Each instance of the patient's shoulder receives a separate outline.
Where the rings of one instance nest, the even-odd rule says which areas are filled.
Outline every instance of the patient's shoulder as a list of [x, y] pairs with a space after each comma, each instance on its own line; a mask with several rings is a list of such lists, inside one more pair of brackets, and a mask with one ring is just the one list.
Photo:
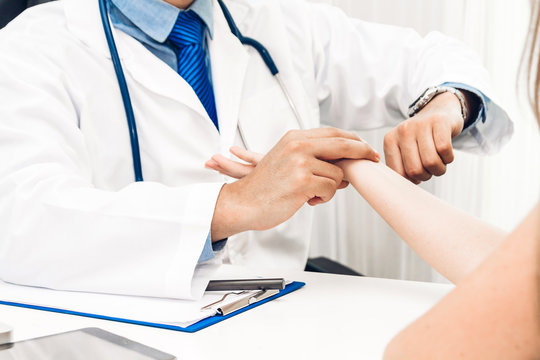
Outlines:
[[438, 359], [477, 359], [481, 358], [500, 359], [540, 359], [540, 204], [537, 204], [531, 213], [479, 267], [457, 285], [455, 289], [427, 313], [401, 332], [389, 345], [385, 355], [386, 359], [431, 359], [436, 354]]

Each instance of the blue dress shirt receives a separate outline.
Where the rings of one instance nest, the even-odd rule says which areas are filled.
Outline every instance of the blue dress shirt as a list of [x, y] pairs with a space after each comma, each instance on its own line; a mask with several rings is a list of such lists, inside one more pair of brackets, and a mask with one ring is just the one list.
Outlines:
[[[157, 57], [176, 71], [178, 70], [178, 59], [175, 46], [167, 40], [181, 10], [161, 0], [109, 0], [109, 10], [111, 21], [114, 27], [122, 31], [136, 39]], [[199, 16], [205, 24], [209, 37], [213, 38], [213, 13], [212, 0], [197, 0], [188, 8]], [[221, 251], [225, 244], [225, 240], [214, 243], [211, 240], [211, 233], [209, 233], [198, 262], [208, 261], [214, 257], [214, 251]], [[205, 37], [204, 47], [206, 52], [208, 70], [210, 67], [208, 45]], [[211, 71], [208, 71], [209, 77], [212, 84]]]

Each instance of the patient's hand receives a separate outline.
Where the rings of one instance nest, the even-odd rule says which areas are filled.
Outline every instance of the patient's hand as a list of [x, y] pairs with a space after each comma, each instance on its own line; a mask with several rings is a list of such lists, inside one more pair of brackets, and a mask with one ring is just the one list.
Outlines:
[[230, 152], [248, 164], [246, 164], [231, 160], [219, 154], [212, 156], [212, 158], [205, 163], [205, 167], [215, 170], [224, 175], [238, 179], [242, 178], [249, 174], [257, 165], [264, 156], [264, 155], [258, 153], [252, 152], [237, 146], [230, 147]]

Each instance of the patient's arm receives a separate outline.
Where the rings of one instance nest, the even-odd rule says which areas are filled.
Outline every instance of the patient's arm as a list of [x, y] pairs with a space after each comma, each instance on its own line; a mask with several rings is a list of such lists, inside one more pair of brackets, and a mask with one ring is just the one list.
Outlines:
[[[505, 236], [504, 232], [489, 225], [450, 206], [406, 180], [382, 164], [366, 161], [345, 160], [340, 163], [345, 172], [345, 176], [370, 204], [414, 250], [436, 269], [453, 282], [458, 281], [478, 266], [481, 261], [500, 243]], [[230, 151], [248, 164], [242, 164], [219, 155], [213, 156], [206, 166], [231, 177], [240, 178], [251, 172], [263, 156], [234, 146]]]
[[425, 260], [438, 271], [453, 282], [457, 282], [476, 268], [501, 241], [506, 236], [504, 232], [454, 208], [408, 181], [382, 164], [369, 161], [357, 161], [347, 160], [340, 163], [345, 172], [345, 177], [391, 227]]
[[386, 350], [385, 359], [515, 359], [540, 359], [540, 278], [539, 274], [540, 214], [540, 204], [533, 211], [521, 225], [471, 274], [438, 304], [395, 337]]

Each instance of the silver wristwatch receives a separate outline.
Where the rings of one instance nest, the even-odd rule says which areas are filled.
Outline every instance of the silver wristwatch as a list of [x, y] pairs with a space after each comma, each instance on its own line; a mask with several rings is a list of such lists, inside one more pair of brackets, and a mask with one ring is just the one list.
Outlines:
[[427, 89], [409, 108], [408, 114], [410, 118], [415, 115], [420, 111], [434, 98], [438, 95], [445, 92], [449, 92], [455, 95], [458, 99], [460, 103], [461, 107], [461, 111], [464, 121], [466, 121], [468, 117], [468, 110], [466, 104], [465, 98], [462, 92], [452, 87], [442, 86], [435, 86]]

